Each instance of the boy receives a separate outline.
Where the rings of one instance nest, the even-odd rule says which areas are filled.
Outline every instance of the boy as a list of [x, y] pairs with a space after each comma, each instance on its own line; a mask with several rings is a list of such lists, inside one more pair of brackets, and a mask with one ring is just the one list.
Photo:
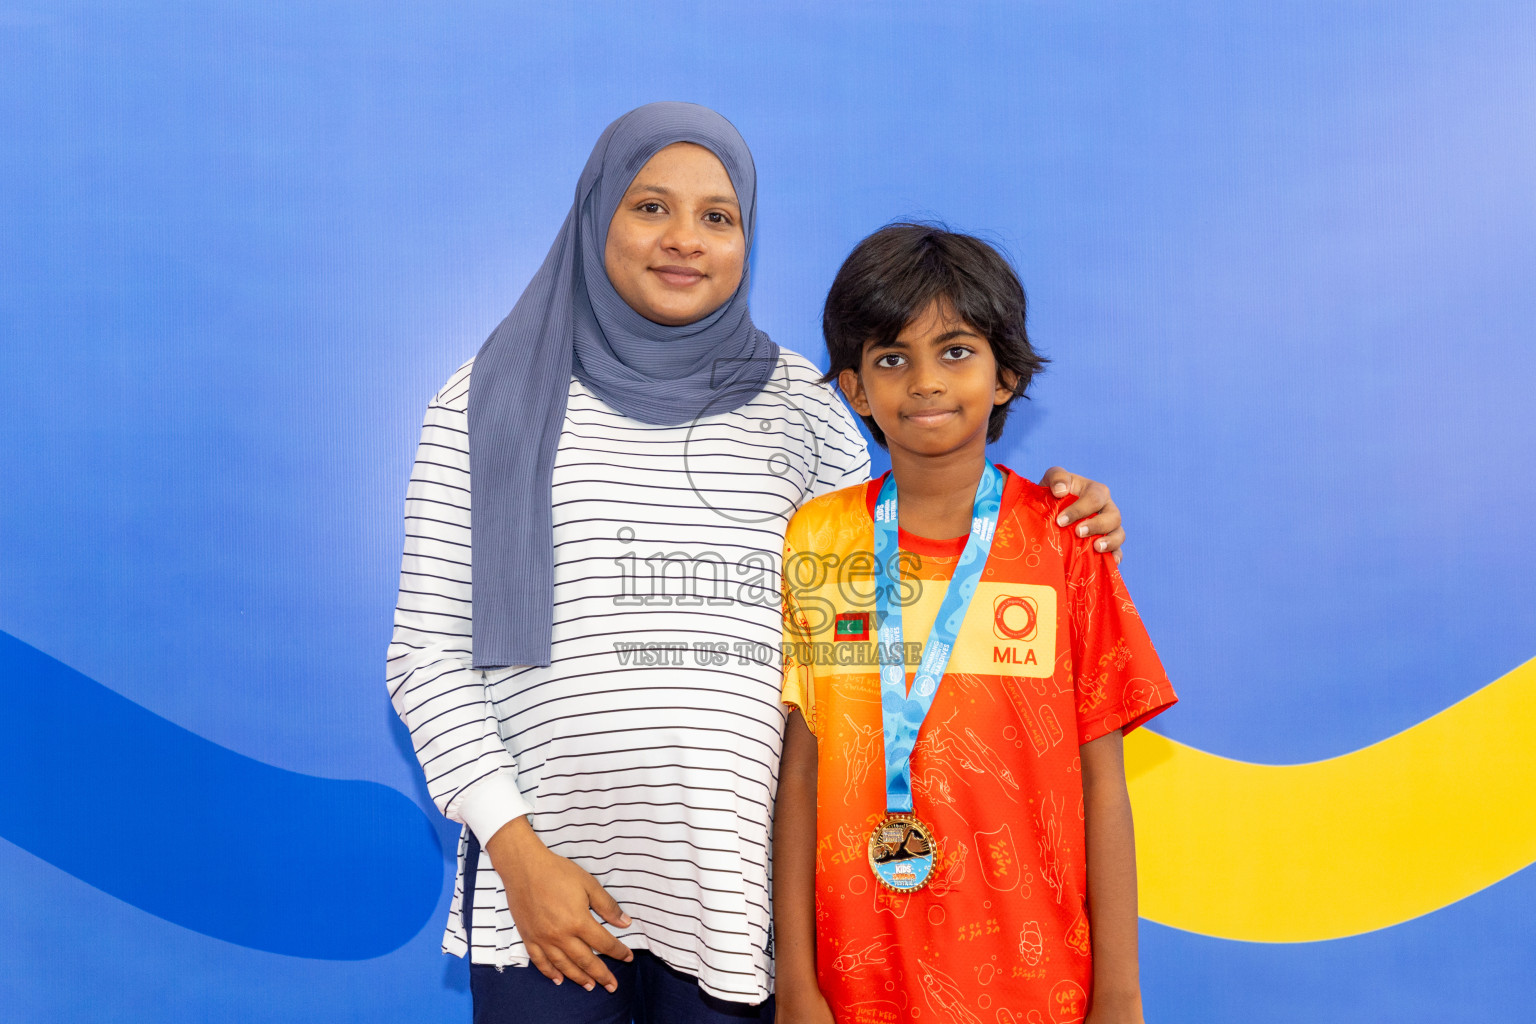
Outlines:
[[917, 1021], [921, 1024], [1140, 1024], [1134, 848], [1120, 737], [1177, 700], [1111, 560], [1056, 523], [1066, 501], [986, 460], [986, 444], [1000, 437], [1009, 406], [1044, 365], [1025, 334], [1025, 294], [1009, 264], [984, 242], [924, 225], [889, 226], [861, 243], [842, 266], [827, 300], [823, 321], [833, 377], [892, 459], [888, 477], [816, 498], [795, 514], [785, 545], [785, 703], [791, 706], [777, 798], [774, 844], [778, 1019], [785, 1024]]

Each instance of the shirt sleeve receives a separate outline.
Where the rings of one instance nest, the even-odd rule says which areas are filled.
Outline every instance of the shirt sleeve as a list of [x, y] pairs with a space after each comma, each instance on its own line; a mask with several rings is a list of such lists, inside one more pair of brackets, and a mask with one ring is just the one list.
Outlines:
[[517, 784], [517, 766], [502, 740], [484, 672], [473, 668], [471, 650], [470, 496], [467, 415], [468, 365], [433, 399], [427, 410], [405, 503], [405, 541], [393, 633], [387, 656], [387, 684], [393, 706], [408, 729], [434, 803], [449, 818], [467, 825], [482, 843], [508, 822], [533, 810]]
[[[813, 734], [820, 740], [815, 697], [815, 681], [812, 667], [813, 659], [804, 655], [809, 643], [808, 623], [797, 603], [787, 573], [781, 573], [781, 589], [783, 605], [782, 655], [783, 667], [782, 702], [788, 706], [800, 710]], [[797, 552], [804, 550], [794, 541], [799, 530], [793, 519], [785, 535], [784, 564], [788, 565]]]
[[809, 412], [818, 429], [818, 473], [805, 500], [846, 487], [867, 482], [870, 476], [870, 457], [864, 436], [848, 408], [831, 386], [817, 382], [814, 386], [820, 399]]
[[1077, 538], [1062, 528], [1063, 540], [1068, 542], [1067, 601], [1079, 744], [1084, 744], [1117, 730], [1128, 732], [1159, 714], [1178, 700], [1111, 555], [1092, 551], [1092, 538]]

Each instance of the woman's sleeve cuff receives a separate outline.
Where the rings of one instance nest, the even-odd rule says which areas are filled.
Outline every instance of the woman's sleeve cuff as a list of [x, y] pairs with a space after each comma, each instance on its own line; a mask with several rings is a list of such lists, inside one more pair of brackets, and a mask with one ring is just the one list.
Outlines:
[[493, 773], [464, 788], [450, 803], [446, 811], [446, 817], [466, 824], [483, 847], [503, 826], [517, 818], [534, 812], [532, 804], [522, 793], [517, 784], [514, 772], [502, 770]]

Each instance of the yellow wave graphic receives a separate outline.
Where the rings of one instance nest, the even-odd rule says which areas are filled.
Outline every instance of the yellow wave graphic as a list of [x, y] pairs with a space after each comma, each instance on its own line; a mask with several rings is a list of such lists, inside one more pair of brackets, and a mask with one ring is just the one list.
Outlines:
[[1216, 756], [1142, 729], [1126, 737], [1126, 766], [1135, 811], [1142, 917], [1173, 927], [1220, 938], [1266, 942], [1299, 942], [1340, 938], [1394, 925], [1453, 903], [1536, 862], [1536, 665], [1536, 658], [1403, 733], [1342, 756], [1303, 765], [1260, 765]]

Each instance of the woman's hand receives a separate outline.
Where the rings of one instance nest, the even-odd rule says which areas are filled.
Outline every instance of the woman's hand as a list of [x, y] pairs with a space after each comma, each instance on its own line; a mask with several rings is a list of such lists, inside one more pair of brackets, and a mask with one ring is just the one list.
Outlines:
[[1125, 539], [1120, 511], [1111, 498], [1110, 490], [1106, 485], [1072, 473], [1060, 467], [1050, 467], [1038, 482], [1058, 498], [1071, 494], [1079, 495], [1077, 500], [1065, 509], [1058, 518], [1058, 526], [1068, 526], [1077, 522], [1076, 532], [1079, 537], [1097, 535], [1101, 538], [1094, 543], [1094, 550], [1113, 553], [1117, 565], [1122, 557], [1120, 549]]
[[826, 999], [815, 985], [791, 987], [787, 990], [781, 987], [775, 997], [775, 1024], [834, 1024], [834, 1018]]
[[592, 917], [593, 911], [615, 927], [627, 927], [632, 921], [589, 873], [571, 861], [547, 850], [524, 816], [500, 828], [484, 847], [504, 884], [511, 916], [536, 968], [558, 985], [567, 977], [589, 991], [599, 984], [611, 993], [617, 989], [616, 981], [597, 953], [627, 962], [634, 958], [630, 950]]

